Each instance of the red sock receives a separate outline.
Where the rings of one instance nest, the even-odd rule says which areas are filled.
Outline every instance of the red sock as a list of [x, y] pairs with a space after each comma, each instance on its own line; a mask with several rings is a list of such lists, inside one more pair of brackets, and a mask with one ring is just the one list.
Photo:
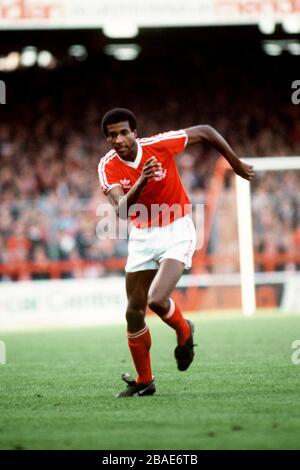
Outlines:
[[138, 376], [136, 382], [139, 383], [147, 384], [151, 382], [153, 378], [152, 375], [150, 358], [151, 338], [149, 329], [147, 325], [139, 332], [131, 333], [128, 330], [128, 343], [131, 353], [133, 360]]
[[170, 298], [170, 308], [166, 315], [161, 316], [162, 320], [176, 331], [178, 344], [181, 346], [186, 342], [190, 335], [190, 327], [188, 323], [182, 315], [182, 313], [177, 304]]

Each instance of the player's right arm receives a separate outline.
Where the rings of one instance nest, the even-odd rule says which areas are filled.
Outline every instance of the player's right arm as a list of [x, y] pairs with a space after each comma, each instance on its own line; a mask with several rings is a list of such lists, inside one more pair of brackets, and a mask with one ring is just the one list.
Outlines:
[[125, 195], [123, 188], [120, 186], [114, 186], [107, 194], [109, 201], [113, 206], [118, 217], [122, 219], [127, 219], [129, 210], [132, 205], [136, 204], [141, 193], [148, 182], [152, 177], [156, 176], [156, 171], [160, 170], [161, 165], [155, 157], [150, 157], [146, 162], [142, 169], [142, 173], [129, 191]]

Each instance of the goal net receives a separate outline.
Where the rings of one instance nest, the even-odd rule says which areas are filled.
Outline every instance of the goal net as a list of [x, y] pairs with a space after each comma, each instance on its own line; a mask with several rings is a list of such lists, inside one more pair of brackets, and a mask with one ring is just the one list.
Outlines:
[[300, 229], [300, 157], [271, 157], [247, 159], [254, 165], [257, 175], [257, 179], [252, 196], [250, 185], [246, 180], [236, 177], [236, 186], [240, 260], [242, 305], [243, 311], [246, 315], [252, 315], [256, 308], [255, 283], [262, 283], [281, 286], [281, 294], [279, 298], [279, 306], [284, 311], [300, 311], [300, 247], [299, 243]]
[[[243, 159], [254, 166], [256, 173], [255, 179], [250, 183], [223, 168], [222, 187], [217, 196], [213, 190], [209, 191], [206, 199], [205, 230], [207, 240], [202, 251], [195, 254], [192, 275], [184, 276], [178, 286], [191, 289], [197, 285], [198, 291], [202, 289], [202, 297], [198, 299], [198, 308], [226, 308], [241, 307], [245, 315], [251, 316], [258, 307], [268, 307], [279, 308], [285, 312], [300, 312], [300, 157], [265, 157]], [[212, 188], [220, 187], [220, 172], [215, 172], [211, 184]]]

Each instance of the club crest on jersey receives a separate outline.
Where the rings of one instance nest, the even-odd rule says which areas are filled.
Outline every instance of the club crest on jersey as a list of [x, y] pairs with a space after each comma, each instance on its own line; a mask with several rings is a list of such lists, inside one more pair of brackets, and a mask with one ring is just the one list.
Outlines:
[[165, 169], [161, 169], [156, 172], [156, 176], [153, 178], [155, 181], [159, 181], [163, 180], [166, 176], [167, 170]]
[[125, 189], [129, 189], [131, 186], [131, 181], [128, 179], [121, 179], [120, 182], [123, 188]]

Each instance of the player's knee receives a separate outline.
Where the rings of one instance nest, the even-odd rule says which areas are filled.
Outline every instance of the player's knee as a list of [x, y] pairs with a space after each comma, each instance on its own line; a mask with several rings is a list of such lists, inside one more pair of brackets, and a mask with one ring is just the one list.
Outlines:
[[128, 306], [126, 312], [126, 320], [129, 327], [133, 328], [137, 328], [144, 323], [145, 312], [143, 309], [134, 307]]
[[148, 305], [151, 310], [158, 313], [163, 308], [165, 301], [166, 300], [155, 294], [150, 294], [148, 297]]

